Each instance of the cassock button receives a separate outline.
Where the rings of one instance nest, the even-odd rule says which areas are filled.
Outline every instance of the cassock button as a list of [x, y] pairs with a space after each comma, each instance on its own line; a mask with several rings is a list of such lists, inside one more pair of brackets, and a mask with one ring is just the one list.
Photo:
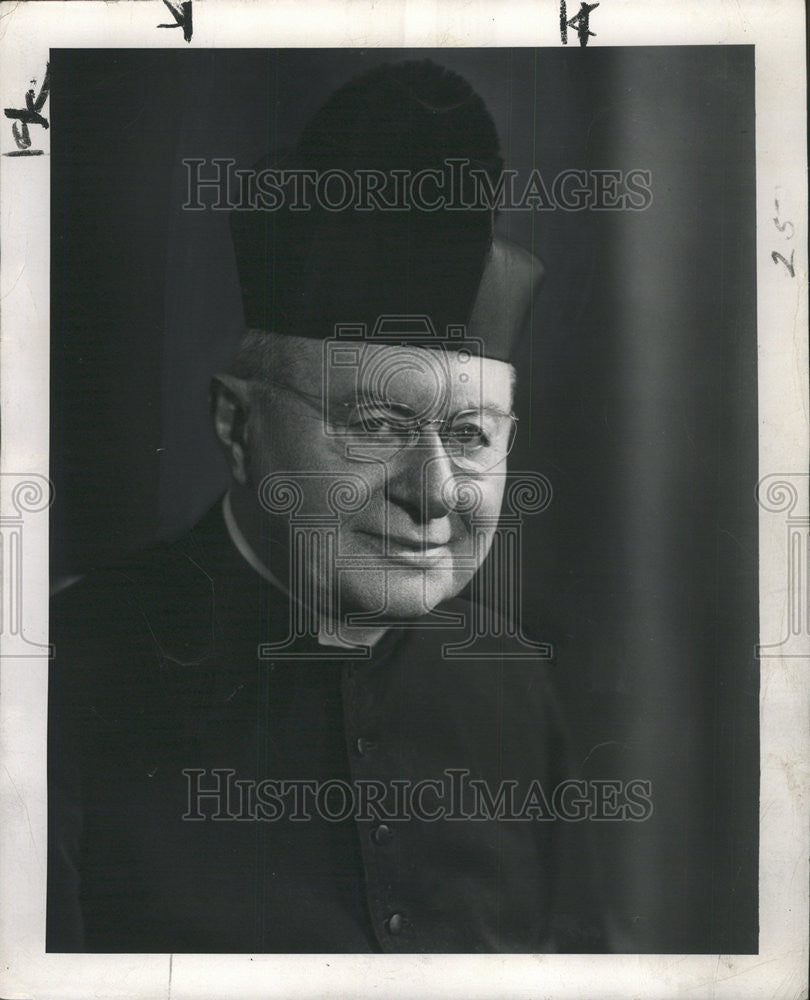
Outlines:
[[392, 841], [395, 832], [386, 824], [381, 824], [372, 831], [372, 838], [375, 843], [380, 846], [384, 846]]
[[403, 925], [403, 919], [402, 915], [398, 913], [395, 913], [390, 916], [386, 922], [386, 928], [389, 934], [396, 936], [401, 932]]

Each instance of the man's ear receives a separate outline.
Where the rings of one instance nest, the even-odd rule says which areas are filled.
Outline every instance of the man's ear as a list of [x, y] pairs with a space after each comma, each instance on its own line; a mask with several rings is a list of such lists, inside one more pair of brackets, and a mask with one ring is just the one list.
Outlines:
[[249, 419], [251, 407], [251, 399], [248, 381], [226, 374], [217, 374], [211, 379], [210, 392], [211, 408], [215, 432], [222, 446], [234, 480], [241, 485], [246, 485], [248, 481], [249, 443]]

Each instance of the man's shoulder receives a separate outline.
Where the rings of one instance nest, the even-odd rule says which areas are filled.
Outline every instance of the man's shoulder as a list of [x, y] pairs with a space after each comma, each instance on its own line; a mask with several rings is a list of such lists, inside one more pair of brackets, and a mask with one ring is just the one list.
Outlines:
[[[179, 638], [182, 645], [195, 645], [191, 638], [200, 633], [200, 627], [211, 615], [213, 587], [211, 576], [190, 558], [185, 550], [177, 545], [162, 545], [134, 555], [112, 566], [94, 570], [53, 596], [51, 603], [51, 631], [55, 642], [115, 646], [129, 644], [144, 633], [149, 633], [158, 646], [176, 645]], [[182, 638], [177, 632], [184, 625]]]
[[196, 682], [192, 676], [215, 655], [215, 599], [217, 582], [209, 564], [217, 558], [206, 550], [208, 533], [195, 529], [171, 543], [160, 544], [120, 560], [116, 565], [92, 571], [52, 597], [50, 615], [50, 638], [55, 650], [49, 678], [53, 702], [75, 709], [91, 706], [96, 715], [125, 718], [131, 706], [164, 696], [169, 688]]

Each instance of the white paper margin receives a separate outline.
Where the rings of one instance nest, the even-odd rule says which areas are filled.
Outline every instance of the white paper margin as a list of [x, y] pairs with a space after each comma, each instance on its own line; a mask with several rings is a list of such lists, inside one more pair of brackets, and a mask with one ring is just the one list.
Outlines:
[[[791, 654], [761, 660], [760, 954], [753, 956], [636, 955], [446, 956], [331, 955], [325, 956], [58, 955], [45, 953], [47, 658], [18, 655], [6, 621], [0, 639], [0, 961], [0, 994], [5, 1000], [106, 997], [356, 997], [575, 998], [799, 998], [807, 996], [810, 713], [810, 643], [806, 634], [795, 636]], [[713, 4], [655, 0], [602, 0], [590, 45], [756, 44], [756, 103], [760, 477], [808, 472], [807, 221], [804, 7], [800, 0], [714, 0]], [[554, 1], [440, 0], [337, 0], [264, 2], [195, 0], [193, 47], [559, 46], [558, 4]], [[31, 138], [44, 150], [41, 157], [0, 157], [0, 394], [3, 436], [0, 463], [4, 486], [33, 474], [47, 476], [49, 437], [49, 135], [34, 127]], [[184, 47], [181, 31], [155, 31], [169, 13], [159, 0], [30, 2], [0, 6], [0, 103], [19, 107], [31, 77], [41, 83], [49, 47]], [[787, 584], [786, 517], [763, 509], [760, 513], [760, 623], [762, 642], [775, 642], [785, 635], [788, 601], [797, 597]], [[24, 629], [29, 642], [47, 642], [48, 511], [26, 514], [23, 559]], [[796, 230], [789, 245], [774, 223], [774, 197]], [[5, 487], [0, 498], [4, 543], [14, 515]], [[795, 279], [770, 255], [795, 248]], [[807, 561], [803, 577], [796, 579], [807, 625]], [[3, 545], [3, 568], [8, 589], [10, 549]]]

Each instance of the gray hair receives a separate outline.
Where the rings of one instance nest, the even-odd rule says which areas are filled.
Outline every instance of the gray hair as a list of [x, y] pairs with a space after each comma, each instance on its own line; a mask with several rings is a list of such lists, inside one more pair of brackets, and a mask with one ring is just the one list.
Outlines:
[[239, 342], [233, 359], [228, 369], [230, 374], [245, 380], [275, 378], [288, 372], [292, 366], [293, 358], [289, 339], [276, 333], [249, 327], [245, 332]]

